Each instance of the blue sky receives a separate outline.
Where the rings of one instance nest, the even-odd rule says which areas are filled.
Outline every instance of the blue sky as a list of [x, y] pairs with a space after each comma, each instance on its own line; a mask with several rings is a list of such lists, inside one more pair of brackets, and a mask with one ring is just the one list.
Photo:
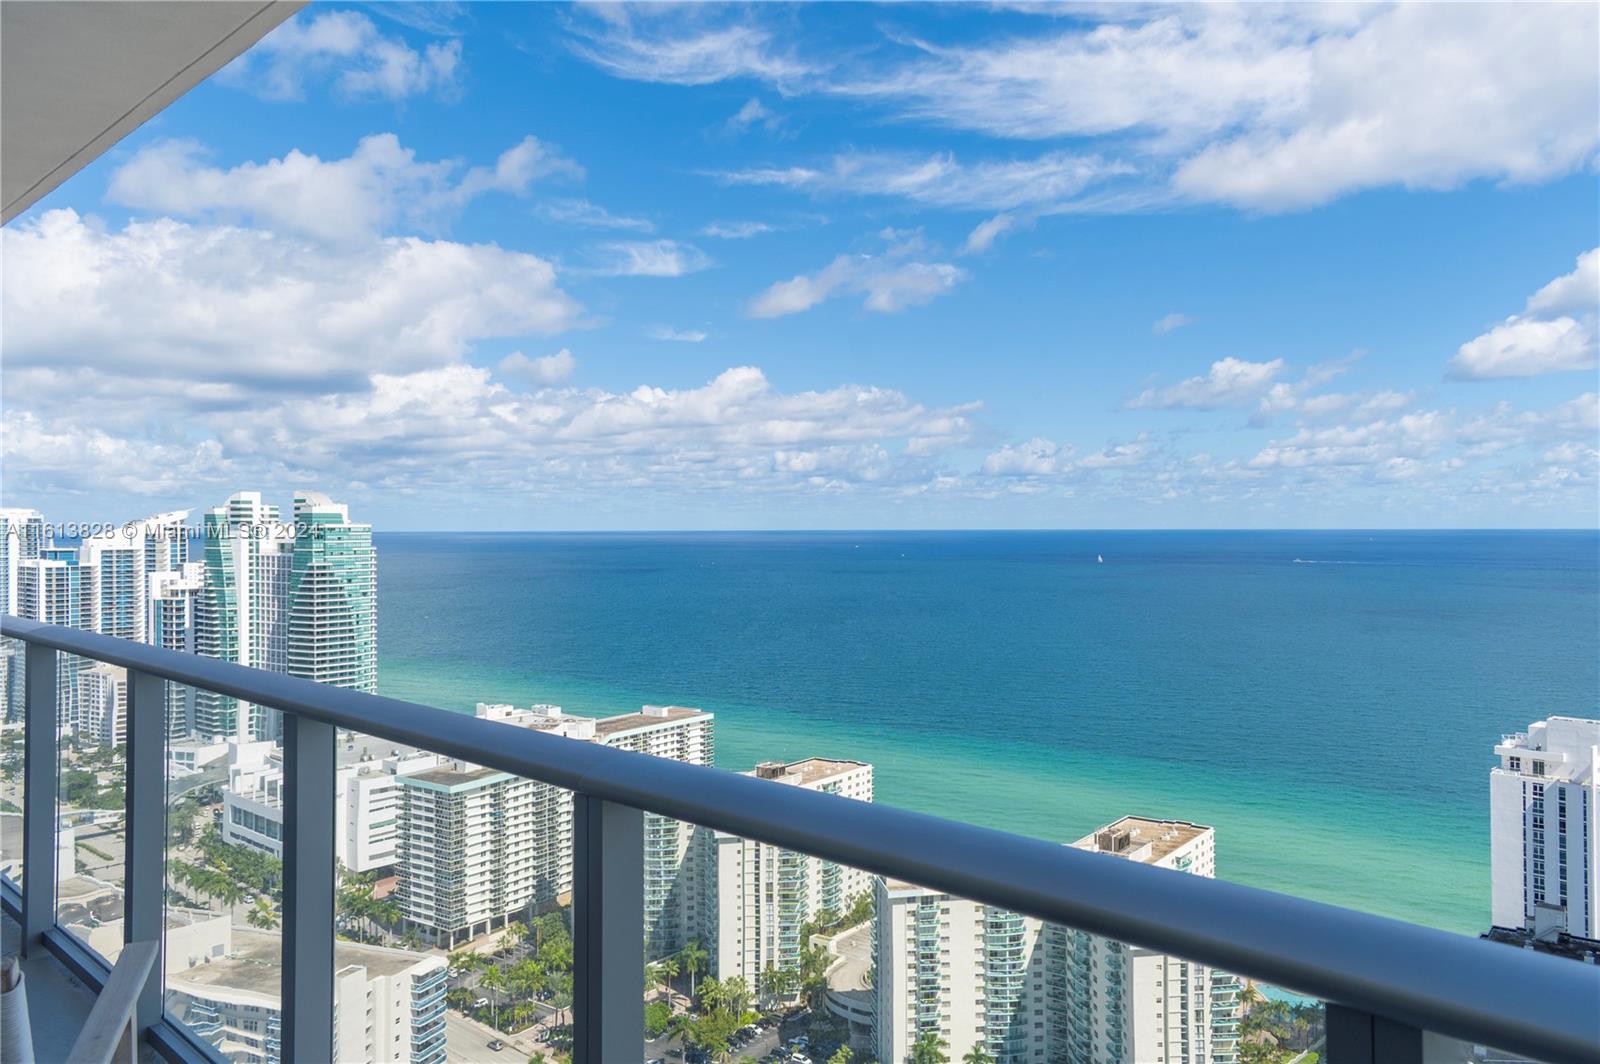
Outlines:
[[44, 200], [5, 231], [4, 502], [84, 521], [218, 502], [234, 489], [325, 489], [383, 528], [1596, 526], [1596, 311], [1600, 298], [1596, 10], [1592, 5], [1236, 8], [892, 6], [314, 5]]

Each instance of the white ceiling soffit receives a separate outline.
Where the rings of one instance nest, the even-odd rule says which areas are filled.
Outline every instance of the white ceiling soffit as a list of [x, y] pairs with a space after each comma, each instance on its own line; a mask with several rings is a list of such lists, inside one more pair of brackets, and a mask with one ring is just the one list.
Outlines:
[[303, 6], [304, 0], [128, 0], [121, 2], [46, 0], [6, 0], [0, 4], [0, 193], [3, 197], [3, 223], [7, 223], [158, 112], [255, 43]]

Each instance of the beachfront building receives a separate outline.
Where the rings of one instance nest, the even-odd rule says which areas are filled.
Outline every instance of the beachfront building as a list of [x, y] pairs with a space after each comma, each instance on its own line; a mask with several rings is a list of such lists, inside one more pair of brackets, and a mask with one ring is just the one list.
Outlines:
[[[401, 778], [398, 900], [407, 923], [434, 943], [455, 945], [571, 894], [573, 809], [569, 790], [460, 762]], [[713, 762], [713, 714], [685, 707], [645, 706], [637, 713], [597, 719], [563, 713], [559, 707], [541, 704], [523, 710], [505, 704], [478, 704], [478, 717], [560, 736], [698, 764]], [[656, 957], [674, 951], [700, 932], [700, 875], [691, 855], [693, 826], [646, 813], [645, 925]]]
[[[951, 1060], [980, 1048], [1000, 1064], [1113, 1064], [1147, 1062], [1232, 1064], [1236, 1057], [1239, 982], [1233, 976], [1163, 954], [1122, 944], [904, 883], [880, 880], [877, 887], [874, 1043], [878, 1060], [904, 1061], [919, 1038], [930, 1033], [945, 1042]], [[1200, 825], [1127, 816], [1074, 843], [1079, 848], [1199, 875], [1214, 875], [1214, 831]]]
[[377, 565], [370, 524], [350, 522], [348, 505], [333, 502], [326, 494], [300, 491], [294, 498], [295, 534], [288, 588], [287, 672], [313, 681], [375, 694], [377, 688]]
[[1544, 940], [1564, 934], [1589, 939], [1600, 939], [1600, 916], [1595, 895], [1600, 885], [1600, 720], [1556, 715], [1530, 724], [1526, 732], [1505, 736], [1495, 749], [1499, 764], [1490, 771], [1491, 831], [1491, 902], [1493, 926]]
[[[803, 943], [802, 927], [826, 912], [842, 917], [856, 896], [873, 889], [873, 878], [863, 871], [760, 842], [721, 832], [703, 830], [697, 833], [708, 871], [701, 924], [711, 975], [717, 978], [741, 977], [756, 992], [760, 973], [770, 969], [798, 970]], [[791, 763], [767, 762], [745, 775], [867, 802], [873, 799], [873, 767], [865, 762], [811, 758]]]
[[[282, 1058], [279, 1040], [283, 941], [280, 935], [231, 926], [228, 917], [195, 912], [193, 920], [168, 921], [166, 959], [166, 1008], [234, 1064], [277, 1064]], [[334, 1059], [348, 1064], [442, 1064], [446, 1059], [447, 965], [442, 957], [340, 940], [334, 943]]]
[[[204, 512], [204, 588], [196, 602], [194, 647], [201, 655], [277, 672], [288, 672], [288, 584], [293, 545], [293, 527], [281, 524], [279, 508], [263, 502], [260, 492], [236, 492], [223, 505]], [[276, 738], [275, 714], [225, 695], [204, 691], [196, 693], [193, 718], [194, 737], [206, 742]]]
[[[43, 516], [39, 511], [25, 508], [0, 508], [0, 610], [12, 615], [20, 615], [18, 600], [18, 579], [21, 562], [38, 558], [50, 541], [44, 526]], [[0, 720], [20, 719], [23, 696], [25, 664], [20, 644], [6, 639], [0, 646]]]

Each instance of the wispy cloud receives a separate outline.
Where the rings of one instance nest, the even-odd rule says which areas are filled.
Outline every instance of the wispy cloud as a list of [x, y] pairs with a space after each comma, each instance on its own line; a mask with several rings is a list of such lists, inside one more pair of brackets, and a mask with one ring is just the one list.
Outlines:
[[668, 239], [646, 241], [613, 241], [595, 245], [590, 253], [594, 263], [590, 271], [605, 276], [676, 277], [706, 269], [712, 265], [712, 260], [696, 247]]
[[1207, 375], [1193, 377], [1171, 386], [1145, 389], [1126, 404], [1129, 409], [1147, 408], [1170, 409], [1182, 408], [1204, 410], [1253, 405], [1265, 394], [1284, 367], [1284, 359], [1258, 363], [1229, 357], [1213, 362]]
[[1179, 312], [1171, 312], [1156, 320], [1152, 325], [1152, 331], [1158, 335], [1164, 335], [1191, 323], [1193, 319], [1189, 315]]
[[927, 250], [919, 236], [884, 231], [890, 246], [880, 253], [840, 255], [821, 270], [774, 283], [750, 302], [748, 312], [754, 318], [773, 318], [806, 311], [839, 294], [862, 295], [864, 309], [889, 314], [930, 301], [948, 292], [967, 277], [966, 271], [948, 262], [928, 261], [922, 257]]
[[649, 232], [655, 229], [654, 223], [648, 219], [615, 214], [605, 208], [586, 199], [558, 199], [541, 203], [536, 210], [543, 217], [554, 222], [592, 228]]
[[707, 225], [700, 230], [701, 235], [715, 238], [732, 240], [747, 239], [776, 231], [776, 227], [767, 223], [751, 221], [730, 223], [715, 223]]
[[430, 42], [417, 50], [400, 37], [382, 33], [368, 16], [352, 11], [326, 11], [317, 13], [304, 12], [287, 21], [219, 73], [218, 81], [244, 88], [268, 100], [302, 100], [309, 85], [327, 81], [339, 95], [357, 98], [375, 97], [396, 100], [423, 94], [450, 95], [456, 91], [462, 67], [463, 44], [457, 39]]
[[708, 338], [709, 333], [703, 330], [682, 330], [666, 325], [658, 325], [650, 328], [646, 333], [653, 339], [665, 342], [699, 343]]

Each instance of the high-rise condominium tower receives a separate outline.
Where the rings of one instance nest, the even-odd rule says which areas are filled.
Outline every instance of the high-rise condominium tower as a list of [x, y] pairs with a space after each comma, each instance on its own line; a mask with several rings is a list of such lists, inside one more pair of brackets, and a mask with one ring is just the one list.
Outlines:
[[[77, 548], [45, 547], [38, 558], [24, 560], [19, 567], [17, 591], [19, 617], [93, 631], [98, 630], [99, 616], [98, 568], [81, 564]], [[57, 656], [57, 712], [59, 728], [69, 729], [73, 726], [79, 702], [78, 676], [93, 663], [73, 655], [60, 652]]]
[[[709, 869], [701, 924], [710, 960], [709, 973], [718, 978], [743, 977], [752, 990], [759, 990], [758, 977], [768, 969], [799, 969], [803, 926], [825, 911], [843, 917], [856, 895], [873, 889], [873, 878], [860, 870], [738, 836], [701, 829], [696, 840], [706, 850]], [[790, 764], [765, 762], [747, 775], [863, 801], [873, 800], [872, 766], [862, 762], [810, 758]]]
[[[48, 541], [41, 512], [35, 510], [19, 508], [0, 508], [0, 611], [19, 616], [18, 581], [20, 565], [24, 561], [38, 558]], [[0, 719], [11, 720], [21, 715], [25, 669], [22, 645], [19, 641], [7, 640], [0, 647]]]
[[[292, 527], [280, 524], [278, 507], [263, 503], [259, 492], [240, 492], [204, 514], [204, 588], [195, 603], [195, 650], [202, 655], [271, 671], [287, 671], [287, 588], [293, 544]], [[193, 728], [197, 736], [208, 741], [275, 737], [274, 715], [228, 696], [202, 691], [195, 695]]]
[[[154, 570], [148, 574], [149, 596], [146, 626], [147, 642], [162, 648], [193, 653], [197, 650], [197, 613], [205, 586], [205, 565], [198, 562], [187, 562], [178, 567]], [[195, 691], [188, 685], [169, 683], [166, 687], [166, 713], [167, 739], [181, 742], [194, 729]]]
[[[1239, 981], [1234, 977], [1196, 964], [903, 883], [879, 881], [876, 918], [875, 1042], [878, 1060], [902, 1061], [920, 1037], [932, 1033], [944, 1042], [951, 1060], [980, 1048], [999, 1064], [1183, 1064], [1202, 1061], [1229, 1064], [1236, 1059]], [[1199, 875], [1214, 875], [1213, 829], [1183, 822], [1126, 817], [1076, 842], [1077, 847]]]
[[351, 523], [347, 505], [336, 503], [321, 493], [303, 492], [295, 495], [294, 518], [296, 527], [288, 589], [287, 665], [289, 673], [319, 682], [372, 693], [377, 691], [377, 608], [376, 563], [371, 524]]
[[1491, 770], [1491, 900], [1493, 925], [1547, 938], [1561, 932], [1587, 938], [1600, 938], [1600, 916], [1595, 897], [1600, 885], [1600, 720], [1554, 716], [1530, 724], [1526, 732], [1505, 736], [1494, 751], [1501, 764]]

